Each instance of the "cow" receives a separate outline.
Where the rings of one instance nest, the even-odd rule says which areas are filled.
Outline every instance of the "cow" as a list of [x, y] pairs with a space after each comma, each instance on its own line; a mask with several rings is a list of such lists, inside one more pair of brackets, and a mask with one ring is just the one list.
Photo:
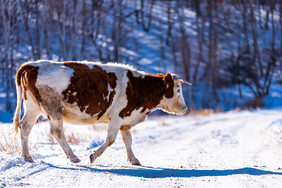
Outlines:
[[[178, 75], [169, 73], [153, 75], [137, 70], [130, 66], [121, 64], [113, 63], [102, 64], [98, 62], [57, 62], [45, 60], [37, 60], [39, 61], [28, 62], [22, 65], [17, 72], [15, 77], [17, 96], [17, 105], [14, 117], [14, 130], [16, 135], [20, 127], [22, 154], [24, 161], [33, 162], [28, 147], [28, 138], [31, 130], [40, 115], [46, 115], [50, 125], [50, 132], [55, 138], [71, 162], [76, 163], [81, 161], [73, 152], [66, 140], [63, 130], [63, 122], [68, 122], [74, 124], [85, 124], [108, 123], [107, 136], [103, 144], [95, 152], [90, 155], [90, 159], [91, 165], [106, 149], [106, 148], [113, 144], [119, 131], [126, 148], [128, 160], [132, 165], [140, 165], [140, 163], [133, 153], [131, 146], [132, 140], [130, 129], [139, 123], [144, 121], [149, 113], [157, 109], [173, 114], [181, 115], [186, 114], [188, 110], [183, 97], [181, 83], [192, 84], [181, 79]], [[23, 117], [20, 121], [21, 107], [22, 100], [23, 101], [24, 113]]]

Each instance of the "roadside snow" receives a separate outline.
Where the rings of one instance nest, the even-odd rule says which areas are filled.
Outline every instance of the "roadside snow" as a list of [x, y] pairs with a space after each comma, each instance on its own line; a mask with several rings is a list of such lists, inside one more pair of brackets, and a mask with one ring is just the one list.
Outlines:
[[[7, 151], [0, 152], [0, 187], [12, 187], [25, 186], [36, 187], [40, 186], [47, 187], [91, 187], [189, 187], [282, 187], [282, 111], [263, 110], [261, 111], [251, 111], [220, 113], [207, 116], [185, 116], [181, 117], [169, 116], [162, 117], [152, 116], [145, 122], [137, 126], [132, 130], [133, 144], [133, 150], [143, 166], [131, 166], [126, 160], [126, 152], [120, 134], [116, 141], [92, 166], [89, 162], [89, 155], [102, 144], [106, 134], [105, 125], [85, 126], [79, 125], [77, 126], [66, 124], [65, 128], [66, 136], [71, 135], [80, 139], [79, 144], [71, 144], [75, 154], [81, 159], [81, 163], [73, 164], [66, 158], [61, 148], [56, 142], [52, 143], [49, 135], [49, 126], [47, 122], [36, 124], [32, 131], [30, 139], [31, 154], [35, 163], [25, 163], [18, 153], [11, 154]], [[1, 144], [5, 143], [11, 124], [1, 124], [0, 130], [3, 135], [0, 139]], [[19, 135], [17, 137], [19, 143]]]

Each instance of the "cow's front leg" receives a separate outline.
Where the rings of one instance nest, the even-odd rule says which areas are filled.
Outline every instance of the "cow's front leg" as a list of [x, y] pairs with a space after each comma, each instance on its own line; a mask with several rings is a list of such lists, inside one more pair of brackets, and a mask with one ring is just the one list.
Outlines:
[[94, 162], [107, 148], [113, 144], [115, 140], [119, 129], [121, 125], [121, 120], [119, 119], [110, 121], [108, 126], [108, 130], [106, 139], [102, 146], [96, 151], [90, 155], [90, 163], [94, 163]]
[[125, 131], [121, 130], [121, 133], [123, 141], [126, 147], [127, 154], [128, 160], [132, 165], [141, 165], [141, 164], [138, 159], [134, 156], [131, 145], [132, 145], [132, 139], [130, 130]]

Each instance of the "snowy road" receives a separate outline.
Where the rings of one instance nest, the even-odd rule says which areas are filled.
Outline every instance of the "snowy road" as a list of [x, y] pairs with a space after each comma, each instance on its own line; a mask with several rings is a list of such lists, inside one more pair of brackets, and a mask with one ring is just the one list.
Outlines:
[[[65, 125], [66, 135], [73, 135], [82, 141], [77, 144], [70, 144], [75, 153], [82, 161], [78, 164], [72, 164], [66, 157], [57, 143], [53, 143], [48, 131], [49, 127], [47, 122], [37, 124], [32, 131], [30, 139], [31, 154], [35, 163], [26, 163], [20, 158], [18, 153], [10, 154], [8, 150], [0, 152], [0, 187], [34, 186], [53, 187], [91, 187], [188, 187], [282, 187], [282, 111], [269, 111], [264, 110], [252, 112], [247, 111], [241, 112], [233, 112], [213, 114], [209, 116], [161, 117], [151, 117], [145, 122], [133, 128], [133, 150], [143, 166], [131, 166], [126, 160], [126, 153], [120, 135], [115, 142], [93, 165], [89, 165], [89, 156], [102, 142], [106, 134], [104, 125], [90, 126], [81, 126]], [[1, 144], [5, 144], [10, 124], [1, 124], [0, 129], [2, 135]]]

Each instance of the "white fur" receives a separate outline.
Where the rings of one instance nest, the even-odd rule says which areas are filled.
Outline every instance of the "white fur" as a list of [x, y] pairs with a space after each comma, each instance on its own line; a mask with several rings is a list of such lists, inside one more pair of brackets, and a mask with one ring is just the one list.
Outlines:
[[59, 64], [55, 66], [54, 65], [50, 66], [40, 66], [38, 74], [36, 85], [47, 85], [52, 88], [55, 89], [58, 93], [62, 93], [62, 91], [66, 89], [70, 83], [70, 80], [72, 75], [74, 71], [70, 68], [60, 64]]
[[[147, 116], [146, 113], [150, 110], [145, 110], [145, 112], [141, 112], [143, 109], [143, 107], [140, 108], [136, 110], [132, 111], [130, 116], [124, 118], [123, 123], [125, 125], [130, 125], [131, 127], [136, 125], [137, 124], [142, 122], [145, 121], [145, 120]], [[154, 112], [154, 109], [153, 110]]]
[[119, 112], [127, 106], [127, 102], [128, 102], [126, 95], [126, 90], [128, 79], [127, 75], [126, 77], [126, 72], [124, 72], [122, 78], [117, 80], [117, 85], [115, 89], [116, 90], [116, 94], [114, 96], [113, 101], [111, 106], [108, 110], [110, 114], [111, 118], [113, 116], [119, 116]]
[[[187, 108], [182, 92], [182, 87], [180, 83], [180, 81], [174, 81], [175, 87], [174, 85], [173, 91], [174, 89], [174, 94], [172, 98], [168, 98], [164, 97], [163, 98], [160, 102], [160, 103], [157, 107], [157, 109], [160, 109], [170, 114], [174, 114], [181, 115], [185, 114], [187, 112]], [[180, 89], [180, 93], [177, 92], [178, 89]]]

